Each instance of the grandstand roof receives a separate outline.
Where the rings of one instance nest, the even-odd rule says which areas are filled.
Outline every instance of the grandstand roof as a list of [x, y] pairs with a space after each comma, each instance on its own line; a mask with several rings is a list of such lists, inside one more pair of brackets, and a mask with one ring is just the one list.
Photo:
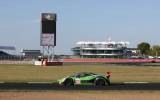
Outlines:
[[97, 41], [78, 41], [80, 42], [75, 43], [79, 45], [86, 44], [119, 44], [126, 45], [130, 43], [128, 42], [127, 42], [119, 41], [121, 42], [109, 41], [110, 42], [106, 41], [101, 42]]
[[20, 52], [24, 53], [29, 52], [33, 52], [31, 53], [36, 52], [42, 52], [39, 50], [32, 50], [24, 49]]
[[17, 49], [13, 46], [0, 46], [0, 50], [15, 50]]

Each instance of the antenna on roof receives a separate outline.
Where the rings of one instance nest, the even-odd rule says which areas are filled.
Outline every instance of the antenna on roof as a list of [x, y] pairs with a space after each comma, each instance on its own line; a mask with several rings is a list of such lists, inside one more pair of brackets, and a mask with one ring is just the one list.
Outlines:
[[111, 37], [109, 37], [108, 40], [108, 42], [111, 42]]

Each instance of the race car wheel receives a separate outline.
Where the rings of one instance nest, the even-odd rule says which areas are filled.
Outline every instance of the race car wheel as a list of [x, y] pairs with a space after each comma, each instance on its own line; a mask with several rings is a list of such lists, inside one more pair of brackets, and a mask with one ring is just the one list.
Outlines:
[[65, 83], [64, 81], [64, 86], [69, 87], [74, 85], [74, 83], [72, 79], [66, 79]]
[[106, 81], [102, 79], [97, 79], [95, 82], [95, 86], [105, 86], [106, 84], [105, 85]]
[[107, 84], [110, 85], [111, 85], [110, 81], [106, 81]]

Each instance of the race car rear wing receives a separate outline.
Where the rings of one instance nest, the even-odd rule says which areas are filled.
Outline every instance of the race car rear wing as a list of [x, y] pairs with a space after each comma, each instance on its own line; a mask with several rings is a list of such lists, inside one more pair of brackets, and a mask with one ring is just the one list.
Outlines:
[[110, 78], [111, 74], [111, 72], [106, 72], [106, 77]]

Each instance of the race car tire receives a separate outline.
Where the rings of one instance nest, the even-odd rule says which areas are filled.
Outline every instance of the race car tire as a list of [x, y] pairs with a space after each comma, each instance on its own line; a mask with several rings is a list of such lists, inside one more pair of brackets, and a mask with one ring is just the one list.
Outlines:
[[107, 85], [111, 85], [110, 81], [106, 80]]
[[74, 86], [74, 83], [72, 79], [66, 79], [64, 83], [64, 86], [67, 87]]
[[103, 79], [96, 79], [95, 82], [95, 86], [105, 86], [106, 85], [106, 81]]

